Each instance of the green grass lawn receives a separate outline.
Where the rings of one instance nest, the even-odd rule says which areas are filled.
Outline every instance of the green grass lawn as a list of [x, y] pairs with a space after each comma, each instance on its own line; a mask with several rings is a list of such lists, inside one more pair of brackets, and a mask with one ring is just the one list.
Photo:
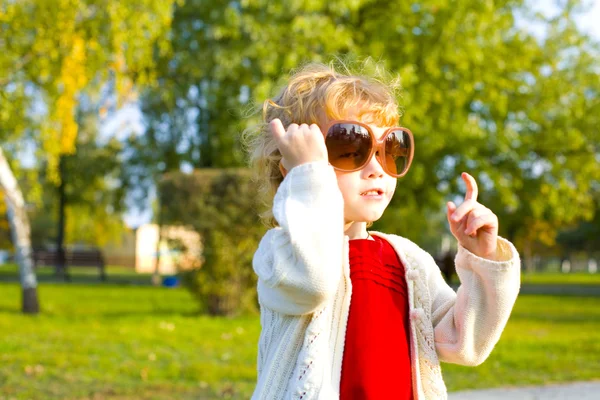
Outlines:
[[[255, 382], [256, 347], [260, 328], [258, 316], [229, 319], [199, 316], [191, 297], [185, 290], [135, 286], [42, 284], [39, 289], [42, 311], [37, 317], [20, 315], [20, 290], [16, 283], [0, 284], [0, 399], [178, 399], [249, 398]], [[481, 366], [472, 368], [443, 364], [446, 383], [450, 390], [597, 379], [600, 366], [600, 298], [580, 297], [525, 296], [520, 297], [500, 342], [488, 360]]]
[[477, 367], [466, 367], [448, 364], [443, 364], [443, 372], [449, 390], [459, 390], [490, 387], [532, 385], [574, 381], [600, 379], [600, 297], [591, 297], [522, 295], [518, 299], [512, 314], [499, 342], [490, 356], [483, 364]]
[[568, 285], [600, 285], [600, 273], [593, 274], [584, 272], [577, 272], [575, 273], [534, 273], [528, 274], [526, 273], [522, 274], [522, 283], [527, 284], [546, 284], [559, 285], [563, 284]]
[[260, 327], [257, 317], [230, 319], [199, 316], [191, 297], [184, 289], [174, 289], [130, 286], [45, 284], [38, 289], [43, 313], [35, 317], [20, 315], [20, 289], [16, 284], [0, 282], [0, 398], [35, 399], [203, 399], [226, 397], [247, 398], [255, 382], [256, 345]]

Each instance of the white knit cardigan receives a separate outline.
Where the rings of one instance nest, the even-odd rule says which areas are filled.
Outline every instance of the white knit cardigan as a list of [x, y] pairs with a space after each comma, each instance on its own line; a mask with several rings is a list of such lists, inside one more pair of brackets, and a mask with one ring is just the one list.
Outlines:
[[[258, 277], [258, 294], [261, 311], [261, 331], [258, 353], [258, 381], [252, 399], [280, 399], [338, 399], [345, 335], [352, 290], [349, 269], [349, 253], [348, 238], [343, 231], [343, 201], [333, 169], [325, 161], [301, 165], [291, 170], [281, 184], [274, 199], [273, 211], [279, 227], [269, 230], [262, 239], [253, 259], [253, 267]], [[407, 239], [394, 235], [370, 232], [383, 238], [391, 244], [405, 267], [409, 299], [411, 364], [413, 388], [416, 399], [446, 399], [447, 391], [441, 374], [440, 361], [468, 365], [478, 365], [485, 360], [499, 339], [511, 312], [520, 287], [520, 263], [518, 254], [511, 242], [498, 238], [499, 259], [507, 261], [493, 261], [481, 258], [459, 246], [455, 262], [461, 284], [456, 293], [445, 283], [437, 266], [429, 254]]]

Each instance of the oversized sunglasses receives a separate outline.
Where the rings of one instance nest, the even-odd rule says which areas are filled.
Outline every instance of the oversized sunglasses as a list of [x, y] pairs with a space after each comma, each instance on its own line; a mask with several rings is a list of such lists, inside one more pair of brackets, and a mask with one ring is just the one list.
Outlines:
[[374, 154], [386, 173], [394, 177], [402, 177], [407, 173], [412, 162], [414, 151], [414, 141], [412, 132], [405, 127], [393, 127], [386, 130], [379, 141], [368, 125], [355, 121], [337, 120], [331, 122], [325, 131], [325, 142], [328, 153], [329, 163], [337, 170], [351, 172], [364, 168], [372, 158]]

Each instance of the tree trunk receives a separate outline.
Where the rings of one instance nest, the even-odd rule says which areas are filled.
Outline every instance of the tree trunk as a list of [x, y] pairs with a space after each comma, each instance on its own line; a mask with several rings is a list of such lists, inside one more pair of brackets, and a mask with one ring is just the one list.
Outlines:
[[534, 273], [535, 271], [535, 265], [533, 260], [532, 247], [531, 240], [526, 238], [524, 246], [524, 252], [525, 270], [529, 273]]
[[65, 208], [67, 203], [65, 189], [66, 178], [65, 168], [66, 170], [64, 156], [60, 156], [59, 165], [60, 183], [58, 187], [59, 206], [58, 209], [59, 214], [58, 217], [58, 225], [56, 243], [57, 260], [56, 269], [56, 276], [62, 276], [67, 281], [71, 281], [67, 270], [64, 243], [65, 219]]
[[22, 289], [22, 313], [33, 314], [39, 313], [39, 304], [37, 294], [37, 280], [33, 268], [32, 252], [30, 234], [30, 227], [23, 197], [16, 180], [5, 157], [1, 147], [0, 148], [0, 186], [4, 193], [7, 206], [7, 212], [9, 223], [11, 227], [11, 234], [15, 251], [15, 257], [19, 267], [20, 281]]
[[162, 227], [162, 215], [160, 203], [160, 199], [159, 201], [158, 214], [157, 218], [158, 232], [158, 236], [156, 246], [156, 255], [154, 268], [154, 272], [152, 278], [152, 282], [154, 286], [160, 286], [161, 282], [160, 267], [160, 259], [161, 261], [160, 252], [160, 245], [162, 237], [161, 233]]

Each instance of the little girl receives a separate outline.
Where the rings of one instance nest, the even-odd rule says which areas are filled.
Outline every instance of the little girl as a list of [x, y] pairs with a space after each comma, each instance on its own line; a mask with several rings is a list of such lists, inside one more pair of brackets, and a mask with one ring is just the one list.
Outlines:
[[262, 216], [274, 224], [262, 239], [252, 262], [257, 276], [262, 329], [258, 352], [258, 382], [252, 399], [443, 399], [448, 397], [439, 361], [476, 366], [485, 360], [500, 337], [521, 286], [519, 256], [512, 244], [498, 236], [498, 217], [477, 201], [477, 185], [472, 176], [462, 173], [468, 191], [460, 207], [449, 201], [446, 212], [452, 233], [459, 242], [455, 263], [461, 285], [456, 293], [445, 282], [431, 255], [403, 237], [366, 230], [371, 223], [379, 219], [393, 196], [397, 180], [408, 172], [415, 149], [412, 132], [399, 126], [398, 107], [391, 89], [375, 79], [338, 73], [331, 67], [313, 63], [296, 72], [277, 98], [264, 104], [264, 125], [252, 134], [250, 145], [253, 164], [262, 178], [264, 192], [271, 193], [272, 212]]

